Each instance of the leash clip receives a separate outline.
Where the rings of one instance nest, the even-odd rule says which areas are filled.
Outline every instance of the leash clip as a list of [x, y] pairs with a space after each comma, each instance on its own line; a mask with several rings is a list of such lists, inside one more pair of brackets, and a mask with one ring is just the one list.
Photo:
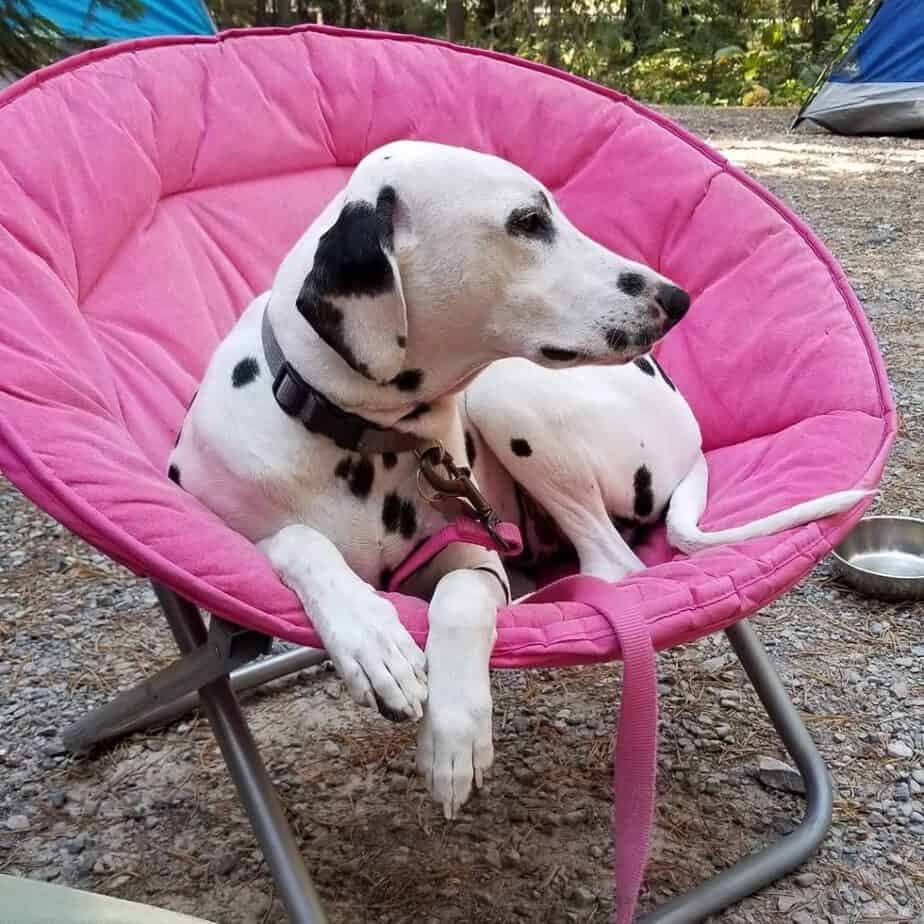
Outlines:
[[[449, 497], [463, 500], [471, 510], [471, 515], [481, 523], [503, 552], [511, 551], [512, 546], [498, 531], [500, 520], [490, 504], [474, 483], [469, 469], [456, 466], [450, 454], [444, 448], [440, 442], [427, 448], [415, 450], [419, 465], [417, 475], [418, 491], [431, 504], [443, 497]], [[421, 484], [421, 475], [435, 492], [432, 496], [425, 493]], [[440, 474], [438, 468], [443, 468], [448, 475]]]

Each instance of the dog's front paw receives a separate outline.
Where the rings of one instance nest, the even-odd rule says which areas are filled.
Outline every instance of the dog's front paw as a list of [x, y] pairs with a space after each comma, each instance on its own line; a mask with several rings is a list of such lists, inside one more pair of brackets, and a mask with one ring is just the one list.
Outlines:
[[492, 765], [494, 757], [492, 735], [492, 705], [490, 689], [486, 688], [481, 696], [458, 693], [446, 696], [431, 694], [418, 735], [417, 770], [426, 781], [434, 800], [442, 805], [445, 818], [450, 819], [457, 817], [472, 791], [473, 785], [480, 788], [485, 774]]
[[325, 640], [326, 650], [353, 697], [359, 704], [377, 707], [384, 716], [394, 721], [420, 718], [427, 698], [426, 657], [400, 622], [393, 604], [371, 591], [352, 603]]

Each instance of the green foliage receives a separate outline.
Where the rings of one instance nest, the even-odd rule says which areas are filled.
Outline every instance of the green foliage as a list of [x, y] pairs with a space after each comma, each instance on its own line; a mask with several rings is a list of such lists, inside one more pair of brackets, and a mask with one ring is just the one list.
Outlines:
[[[868, 5], [868, 0], [460, 0], [464, 5], [464, 41], [550, 63], [650, 102], [731, 105], [793, 104], [801, 101]], [[447, 0], [207, 0], [218, 28], [281, 24], [320, 19], [329, 24], [441, 36], [447, 31]], [[0, 0], [0, 69], [26, 70], [59, 55], [60, 38], [53, 26], [33, 14], [28, 0]], [[110, 6], [141, 10], [145, 0], [95, 0]]]
[[[866, 0], [601, 0], [572, 0], [561, 5], [557, 31], [549, 29], [547, 5], [541, 15], [529, 0], [515, 0], [504, 17], [496, 17], [471, 35], [472, 43], [510, 51], [535, 60], [553, 60], [566, 69], [651, 102], [732, 105], [778, 105], [800, 103], [868, 4]], [[553, 40], [557, 46], [553, 55], [549, 48]]]

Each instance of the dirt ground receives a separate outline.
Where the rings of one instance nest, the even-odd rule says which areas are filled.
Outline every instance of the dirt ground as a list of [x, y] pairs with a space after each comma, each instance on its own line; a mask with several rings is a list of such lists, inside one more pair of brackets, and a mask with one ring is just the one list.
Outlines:
[[[606, 922], [611, 909], [611, 737], [619, 691], [618, 666], [495, 674], [497, 764], [491, 783], [454, 825], [444, 822], [412, 773], [413, 729], [392, 725], [352, 706], [327, 670], [309, 671], [248, 699], [247, 713], [333, 923]], [[0, 483], [0, 870], [156, 904], [225, 924], [284, 922], [282, 909], [204, 719], [195, 717], [162, 731], [131, 737], [90, 759], [65, 756], [58, 735], [61, 727], [172, 655], [173, 647], [149, 589], [69, 535]], [[802, 585], [753, 621], [833, 772], [837, 787], [833, 829], [821, 851], [801, 871], [720, 916], [722, 922], [924, 922], [924, 607], [870, 602], [838, 583], [824, 561]], [[902, 431], [887, 469], [879, 510], [924, 515], [924, 243], [924, 142], [895, 139], [844, 139], [811, 132], [786, 133], [791, 112], [679, 108], [666, 111], [757, 177], [803, 215], [845, 265], [880, 339], [902, 415]], [[661, 728], [657, 830], [643, 897], [644, 909], [708, 877], [749, 850], [793, 828], [802, 799], [756, 779], [759, 758], [784, 756], [723, 637], [713, 637], [660, 658]]]

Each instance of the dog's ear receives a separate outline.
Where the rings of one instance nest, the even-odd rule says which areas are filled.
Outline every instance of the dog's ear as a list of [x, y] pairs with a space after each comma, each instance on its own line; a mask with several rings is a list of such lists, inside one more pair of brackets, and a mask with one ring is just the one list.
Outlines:
[[299, 311], [323, 340], [337, 352], [353, 369], [370, 379], [381, 382], [389, 381], [401, 370], [405, 356], [407, 332], [407, 315], [399, 271], [393, 252], [396, 195], [392, 186], [385, 186], [379, 191], [375, 205], [363, 200], [347, 201], [335, 222], [321, 237], [316, 249], [312, 268], [305, 280], [296, 303]]

